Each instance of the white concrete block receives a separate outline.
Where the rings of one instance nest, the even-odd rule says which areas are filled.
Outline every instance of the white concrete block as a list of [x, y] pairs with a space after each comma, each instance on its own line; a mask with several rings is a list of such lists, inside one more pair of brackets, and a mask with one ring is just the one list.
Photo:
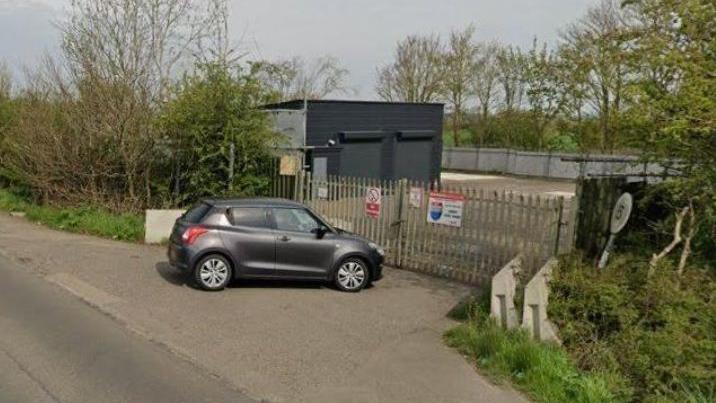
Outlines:
[[491, 317], [495, 318], [497, 322], [506, 328], [513, 328], [519, 325], [519, 321], [514, 303], [514, 298], [518, 279], [517, 276], [521, 269], [522, 263], [522, 256], [518, 255], [508, 263], [497, 273], [492, 277], [491, 298]]
[[522, 327], [536, 339], [542, 341], [549, 341], [561, 343], [556, 327], [549, 320], [547, 316], [547, 311], [549, 288], [549, 281], [553, 269], [557, 266], [558, 262], [555, 258], [552, 258], [542, 267], [528, 283], [525, 289], [523, 312]]
[[171, 234], [171, 231], [176, 220], [179, 217], [183, 214], [185, 210], [174, 209], [172, 210], [146, 210], [145, 221], [145, 243], [149, 244], [156, 243], [161, 243], [168, 240]]

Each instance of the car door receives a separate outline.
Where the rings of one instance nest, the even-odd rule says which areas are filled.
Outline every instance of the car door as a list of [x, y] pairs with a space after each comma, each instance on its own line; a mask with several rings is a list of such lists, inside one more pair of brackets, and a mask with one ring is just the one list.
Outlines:
[[332, 265], [333, 256], [336, 248], [334, 234], [328, 231], [320, 240], [316, 235], [315, 230], [323, 225], [314, 215], [304, 208], [272, 208], [271, 213], [276, 231], [276, 272], [278, 276], [310, 278], [325, 278]]
[[237, 264], [239, 276], [271, 276], [275, 274], [276, 242], [275, 232], [271, 227], [268, 216], [268, 209], [260, 207], [237, 207], [226, 210], [231, 225], [222, 232], [222, 240]]

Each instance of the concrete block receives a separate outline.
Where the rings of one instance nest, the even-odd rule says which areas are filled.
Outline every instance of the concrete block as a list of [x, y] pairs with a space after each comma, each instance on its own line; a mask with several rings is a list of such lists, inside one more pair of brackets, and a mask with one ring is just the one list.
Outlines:
[[547, 316], [547, 311], [549, 288], [549, 281], [552, 271], [558, 263], [556, 259], [552, 258], [542, 267], [528, 283], [525, 288], [523, 311], [522, 327], [536, 339], [542, 341], [549, 341], [561, 343], [556, 327], [549, 320]]
[[170, 210], [146, 210], [145, 221], [145, 243], [150, 244], [157, 243], [161, 243], [169, 239], [174, 224], [177, 218], [183, 214], [185, 210], [174, 209]]
[[25, 212], [13, 211], [12, 211], [8, 214], [13, 217], [23, 218], [27, 215], [26, 214]]
[[519, 325], [519, 321], [514, 303], [514, 298], [517, 285], [517, 276], [521, 269], [522, 263], [522, 256], [518, 255], [493, 276], [492, 280], [491, 295], [491, 317], [495, 318], [499, 324], [505, 328], [513, 328]]

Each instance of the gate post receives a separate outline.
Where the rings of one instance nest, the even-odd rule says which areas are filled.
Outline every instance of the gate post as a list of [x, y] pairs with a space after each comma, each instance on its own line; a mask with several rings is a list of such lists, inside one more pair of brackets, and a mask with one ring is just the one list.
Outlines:
[[397, 225], [397, 229], [395, 232], [397, 238], [396, 243], [397, 254], [396, 259], [396, 265], [398, 268], [402, 267], [403, 241], [403, 227], [405, 211], [404, 204], [405, 194], [407, 187], [407, 179], [404, 178], [399, 180], [397, 192], [396, 215], [397, 221], [392, 225]]

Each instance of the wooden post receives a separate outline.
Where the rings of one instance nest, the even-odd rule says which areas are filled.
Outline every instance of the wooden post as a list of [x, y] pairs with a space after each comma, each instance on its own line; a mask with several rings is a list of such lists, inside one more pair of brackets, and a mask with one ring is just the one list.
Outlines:
[[563, 219], [564, 205], [564, 197], [560, 196], [558, 200], [557, 215], [557, 220], [555, 241], [553, 254], [555, 257], [558, 256], [561, 237], [562, 223]]
[[395, 225], [397, 225], [396, 238], [397, 253], [396, 264], [399, 269], [402, 265], [403, 243], [402, 235], [405, 210], [404, 205], [404, 197], [407, 187], [407, 179], [401, 179], [398, 184], [396, 203], [396, 220]]

